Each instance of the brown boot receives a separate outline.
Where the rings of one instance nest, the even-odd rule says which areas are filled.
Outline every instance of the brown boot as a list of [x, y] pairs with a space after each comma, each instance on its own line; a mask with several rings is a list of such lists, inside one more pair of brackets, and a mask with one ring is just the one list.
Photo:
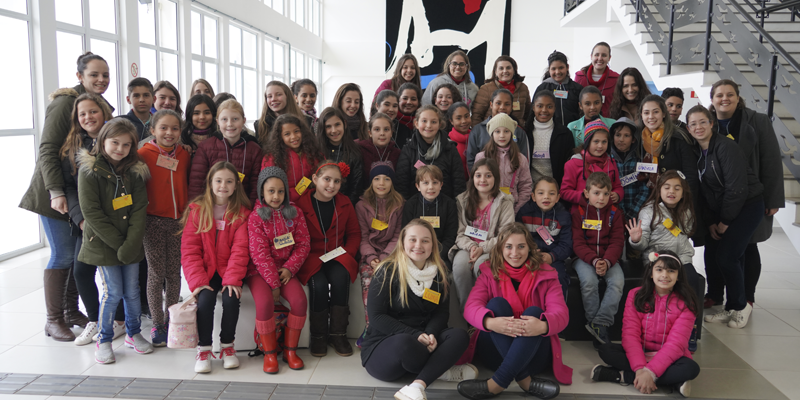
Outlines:
[[334, 349], [337, 354], [341, 356], [349, 356], [353, 354], [352, 346], [350, 344], [346, 336], [347, 331], [349, 312], [349, 307], [345, 306], [331, 306], [329, 343]]
[[89, 321], [88, 317], [81, 312], [79, 308], [79, 294], [73, 272], [73, 268], [69, 268], [70, 273], [67, 279], [68, 280], [66, 292], [64, 298], [64, 304], [63, 308], [64, 312], [64, 318], [65, 322], [68, 327], [76, 326], [85, 327]]
[[270, 374], [276, 374], [279, 370], [277, 358], [277, 349], [278, 347], [275, 330], [276, 325], [274, 317], [267, 321], [256, 321], [256, 327], [260, 340], [259, 347], [264, 354], [263, 372]]
[[44, 329], [46, 336], [51, 337], [57, 341], [75, 341], [75, 336], [66, 324], [64, 318], [63, 301], [69, 275], [69, 269], [44, 269], [44, 288], [46, 304], [47, 322]]
[[309, 319], [310, 337], [309, 348], [311, 356], [320, 357], [327, 355], [328, 337], [328, 325], [329, 311], [327, 310], [316, 312], [310, 312]]
[[304, 363], [296, 353], [297, 348], [301, 331], [305, 322], [305, 316], [301, 317], [289, 314], [287, 324], [284, 331], [284, 342], [283, 361], [287, 362], [290, 368], [294, 370], [299, 370], [304, 368]]

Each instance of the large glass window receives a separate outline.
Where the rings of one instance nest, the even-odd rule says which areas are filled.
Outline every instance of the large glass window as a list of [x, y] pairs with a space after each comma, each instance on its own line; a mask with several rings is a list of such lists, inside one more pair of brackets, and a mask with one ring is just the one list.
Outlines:
[[198, 10], [192, 10], [191, 15], [191, 36], [192, 58], [192, 80], [203, 78], [207, 80], [211, 85], [216, 93], [221, 89], [218, 84], [218, 63], [217, 58], [218, 50], [218, 19]]
[[178, 33], [177, 2], [170, 0], [153, 0], [149, 4], [138, 3], [140, 54], [140, 76], [149, 79], [153, 84], [161, 80], [167, 80], [180, 90], [178, 46]]
[[321, 0], [310, 0], [311, 4], [310, 23], [311, 24], [310, 29], [315, 35], [320, 36], [321, 34]]
[[239, 100], [243, 107], [249, 124], [258, 117], [258, 96], [259, 90], [257, 76], [257, 38], [256, 34], [234, 25], [229, 25], [229, 42], [230, 50], [229, 54], [230, 70], [229, 86], [232, 94]]
[[284, 14], [284, 0], [264, 0], [264, 3], [268, 6], [272, 8], [276, 11], [281, 14]]
[[273, 80], [286, 81], [284, 64], [285, 60], [284, 54], [285, 50], [285, 46], [269, 39], [265, 39], [264, 46], [264, 80], [265, 84]]
[[290, 0], [290, 8], [291, 6], [290, 15], [292, 20], [301, 26], [306, 27], [305, 18], [305, 0]]

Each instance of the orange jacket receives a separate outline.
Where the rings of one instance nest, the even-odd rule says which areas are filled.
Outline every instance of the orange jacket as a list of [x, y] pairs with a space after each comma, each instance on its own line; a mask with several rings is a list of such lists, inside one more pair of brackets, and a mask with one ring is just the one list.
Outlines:
[[177, 144], [175, 156], [179, 162], [175, 171], [157, 165], [159, 155], [168, 153], [151, 141], [137, 151], [150, 170], [151, 177], [146, 183], [148, 198], [147, 215], [151, 215], [176, 219], [180, 218], [189, 201], [188, 194], [188, 179], [191, 161], [191, 157], [187, 151]]

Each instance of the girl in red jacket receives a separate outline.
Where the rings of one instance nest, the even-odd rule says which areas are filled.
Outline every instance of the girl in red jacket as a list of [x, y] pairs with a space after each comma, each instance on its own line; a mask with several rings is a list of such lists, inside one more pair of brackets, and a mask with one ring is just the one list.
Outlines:
[[272, 375], [278, 372], [276, 332], [275, 334], [274, 306], [283, 296], [289, 303], [291, 308], [285, 332], [283, 359], [291, 369], [299, 370], [305, 366], [296, 353], [299, 337], [306, 318], [307, 300], [301, 284], [295, 275], [308, 257], [310, 249], [310, 239], [305, 219], [286, 194], [287, 177], [284, 171], [277, 167], [265, 167], [259, 175], [258, 190], [258, 199], [248, 222], [250, 252], [253, 262], [249, 264], [246, 280], [256, 303], [256, 327], [259, 348], [265, 353], [263, 371]]
[[576, 207], [584, 197], [584, 190], [588, 176], [594, 172], [603, 172], [608, 175], [612, 183], [610, 196], [611, 203], [618, 204], [623, 197], [623, 191], [617, 166], [609, 153], [609, 142], [611, 138], [608, 128], [602, 120], [598, 119], [587, 123], [584, 132], [584, 144], [579, 157], [572, 157], [564, 167], [564, 175], [560, 192], [561, 198]]
[[248, 200], [233, 164], [222, 161], [215, 164], [209, 171], [204, 194], [192, 202], [182, 221], [184, 225], [181, 244], [181, 261], [185, 278], [197, 301], [197, 325], [199, 337], [195, 369], [198, 374], [211, 372], [212, 344], [212, 334], [217, 293], [222, 289], [222, 302], [223, 312], [220, 337], [222, 359], [226, 370], [240, 366], [233, 345], [238, 318], [242, 283], [250, 259], [247, 244], [247, 219], [250, 213]]
[[674, 387], [685, 397], [690, 397], [691, 383], [701, 371], [698, 365], [693, 359], [687, 345], [699, 308], [697, 297], [690, 285], [679, 258], [673, 251], [666, 251], [649, 254], [650, 265], [646, 269], [642, 286], [629, 291], [623, 318], [622, 344], [607, 343], [599, 348], [599, 354], [602, 360], [611, 366], [597, 365], [592, 369], [592, 379], [596, 381], [614, 382], [626, 385], [633, 384], [642, 394], [651, 394], [656, 388], [656, 381], [660, 386]]
[[271, 166], [276, 166], [285, 171], [288, 179], [287, 191], [290, 201], [297, 202], [299, 197], [306, 192], [311, 183], [311, 176], [315, 165], [321, 161], [323, 157], [317, 141], [308, 125], [292, 114], [286, 114], [278, 117], [275, 121], [265, 146], [266, 152], [261, 165], [262, 169]]
[[[349, 175], [349, 167], [343, 162], [335, 163], [329, 160], [320, 165], [312, 177], [315, 187], [307, 191], [298, 201], [297, 205], [304, 213], [305, 218], [308, 223], [311, 240], [311, 252], [297, 275], [298, 279], [309, 287], [310, 305], [310, 338], [309, 349], [312, 356], [321, 357], [327, 354], [327, 347], [329, 343], [340, 356], [350, 356], [354, 352], [346, 336], [348, 323], [349, 310], [348, 303], [350, 283], [354, 282], [358, 272], [358, 264], [355, 258], [361, 241], [361, 233], [354, 208], [347, 197], [339, 192], [343, 178]], [[328, 321], [330, 304], [330, 326]]]

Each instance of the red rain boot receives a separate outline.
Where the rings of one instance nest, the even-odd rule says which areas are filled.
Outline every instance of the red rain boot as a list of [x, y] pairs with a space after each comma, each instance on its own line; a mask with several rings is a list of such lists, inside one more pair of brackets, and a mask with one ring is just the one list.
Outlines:
[[290, 313], [288, 317], [287, 325], [284, 332], [284, 344], [283, 361], [287, 362], [290, 368], [294, 370], [298, 370], [303, 369], [304, 363], [296, 353], [297, 348], [301, 331], [304, 325], [306, 317], [304, 316], [296, 316]]
[[277, 357], [276, 355], [278, 346], [275, 331], [276, 324], [274, 318], [267, 321], [256, 321], [256, 328], [259, 334], [260, 341], [259, 345], [264, 353], [264, 357], [263, 372], [270, 374], [275, 374], [279, 371]]

